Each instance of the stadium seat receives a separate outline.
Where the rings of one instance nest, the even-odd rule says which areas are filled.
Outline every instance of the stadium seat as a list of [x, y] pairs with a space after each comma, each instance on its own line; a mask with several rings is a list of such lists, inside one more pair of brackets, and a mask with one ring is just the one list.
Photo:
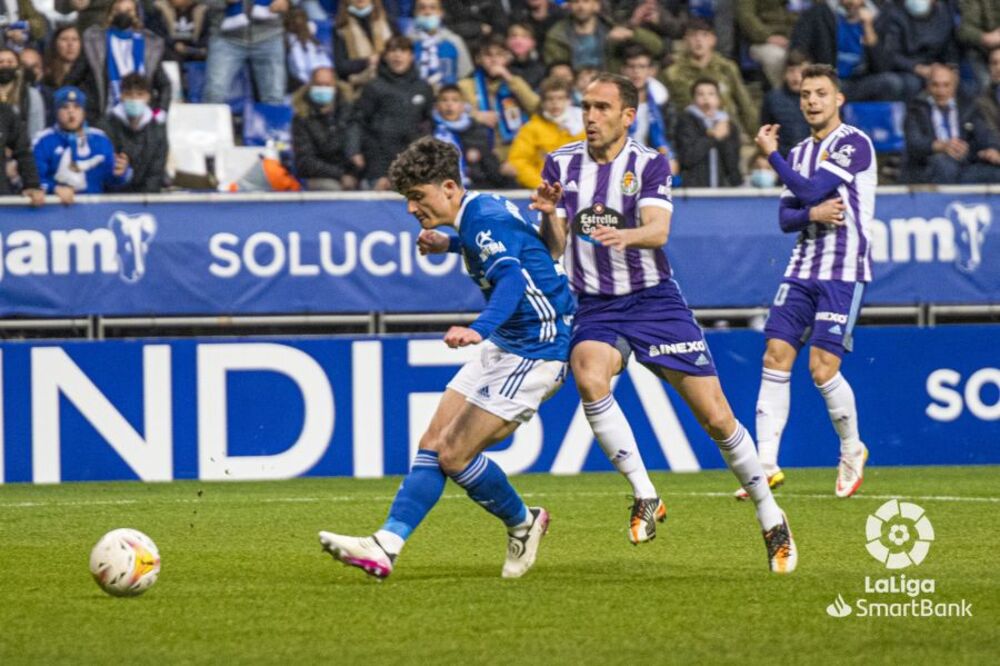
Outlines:
[[163, 70], [171, 85], [171, 102], [177, 102], [184, 101], [184, 94], [180, 67], [178, 62], [174, 61], [162, 61]]
[[234, 143], [231, 114], [227, 104], [200, 104], [176, 103], [171, 107], [167, 122], [167, 130], [171, 156], [171, 163], [175, 170], [202, 175], [206, 173], [205, 157], [218, 155], [221, 150], [232, 147]]
[[901, 102], [853, 102], [844, 105], [842, 111], [843, 118], [846, 123], [858, 127], [870, 136], [877, 153], [900, 153], [904, 150], [905, 140], [903, 128], [905, 116], [905, 104]]
[[243, 131], [243, 144], [250, 146], [265, 146], [271, 141], [280, 152], [289, 148], [291, 144], [291, 134], [292, 110], [291, 106], [256, 103], [248, 107], [244, 114]]

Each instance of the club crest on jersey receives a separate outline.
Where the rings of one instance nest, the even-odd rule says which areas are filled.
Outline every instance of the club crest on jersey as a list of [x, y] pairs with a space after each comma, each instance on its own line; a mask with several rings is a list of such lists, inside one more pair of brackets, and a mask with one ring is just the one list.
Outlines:
[[592, 243], [597, 243], [589, 236], [599, 227], [623, 228], [625, 224], [624, 215], [600, 202], [596, 202], [591, 207], [581, 210], [575, 215], [572, 226], [574, 233], [582, 239]]
[[639, 189], [639, 184], [638, 179], [633, 171], [627, 171], [622, 178], [621, 187], [623, 194], [631, 196], [637, 193]]
[[839, 147], [828, 157], [841, 167], [849, 167], [851, 162], [852, 157], [856, 149], [853, 145], [845, 144]]

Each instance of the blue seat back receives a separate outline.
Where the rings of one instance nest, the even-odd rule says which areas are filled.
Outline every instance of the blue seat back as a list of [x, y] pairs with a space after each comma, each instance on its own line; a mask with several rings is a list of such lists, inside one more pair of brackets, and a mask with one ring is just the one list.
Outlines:
[[905, 102], [853, 102], [844, 105], [842, 109], [842, 115], [845, 122], [862, 130], [870, 137], [877, 153], [899, 153], [903, 151], [905, 143], [905, 139], [903, 127], [905, 116]]

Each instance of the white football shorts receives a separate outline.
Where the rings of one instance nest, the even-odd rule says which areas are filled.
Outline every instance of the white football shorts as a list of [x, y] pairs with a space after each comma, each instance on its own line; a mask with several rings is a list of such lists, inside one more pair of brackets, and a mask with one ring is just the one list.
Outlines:
[[492, 342], [484, 341], [479, 359], [467, 362], [456, 374], [447, 387], [465, 396], [468, 402], [506, 421], [524, 423], [530, 420], [542, 402], [548, 399], [562, 386], [567, 374], [567, 362], [525, 358], [502, 350]]

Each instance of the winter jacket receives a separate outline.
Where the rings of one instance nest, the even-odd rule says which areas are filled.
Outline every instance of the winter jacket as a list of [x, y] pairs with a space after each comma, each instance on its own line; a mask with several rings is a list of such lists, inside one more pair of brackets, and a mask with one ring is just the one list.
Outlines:
[[[810, 63], [826, 64], [836, 69], [838, 56], [838, 17], [826, 3], [819, 3], [804, 12], [793, 30], [790, 42], [790, 49], [795, 50], [804, 55]], [[864, 52], [862, 61], [864, 65], [863, 69], [855, 71], [855, 76], [873, 72], [878, 61], [877, 47], [862, 47]]]
[[[520, 107], [524, 118], [537, 110], [540, 106], [540, 97], [529, 85], [526, 81], [517, 76], [513, 76], [507, 83], [509, 91]], [[474, 110], [481, 110], [487, 106], [492, 106], [492, 101], [484, 104], [479, 95], [479, 90], [475, 76], [460, 80], [458, 85], [464, 97]], [[504, 144], [498, 132], [493, 129], [493, 141], [494, 151], [500, 160], [506, 159], [509, 143]], [[491, 80], [487, 78], [486, 83], [487, 91], [490, 97], [495, 96], [503, 81], [499, 79]]]
[[346, 173], [354, 174], [354, 167], [348, 158], [361, 152], [360, 126], [352, 122], [354, 110], [339, 87], [333, 111], [327, 114], [308, 100], [308, 86], [303, 86], [293, 97], [292, 144], [296, 174], [301, 179], [324, 178], [338, 180]]
[[451, 30], [465, 40], [470, 47], [474, 49], [481, 36], [481, 24], [487, 24], [491, 26], [492, 34], [505, 34], [508, 24], [508, 19], [500, 3], [496, 0], [444, 0], [443, 4], [445, 23]]
[[[164, 39], [167, 51], [165, 59], [181, 61], [204, 60], [206, 56], [209, 31], [209, 8], [203, 3], [192, 4], [184, 13], [180, 13], [166, 0], [155, 0], [153, 9], [146, 18], [146, 27]], [[184, 52], [180, 53], [175, 47], [179, 44], [184, 44]], [[183, 30], [179, 29], [181, 25], [185, 26]]]
[[585, 136], [583, 132], [573, 135], [557, 124], [536, 113], [521, 129], [513, 140], [508, 157], [508, 162], [515, 168], [519, 184], [523, 187], [533, 189], [541, 184], [541, 174], [545, 159], [549, 153], [570, 142], [583, 140]]
[[734, 187], [742, 184], [742, 177], [739, 167], [739, 160], [741, 140], [738, 125], [732, 125], [729, 135], [723, 141], [707, 135], [705, 123], [689, 110], [685, 110], [678, 120], [676, 133], [677, 157], [680, 164], [682, 181], [686, 187], [710, 187], [710, 172], [711, 150], [716, 150], [718, 181], [718, 187]]
[[[936, 139], [932, 109], [934, 102], [928, 95], [922, 94], [909, 103], [904, 124], [905, 147], [907, 169], [912, 173], [926, 167], [929, 160], [934, 155], [933, 144]], [[958, 116], [957, 126], [960, 138], [968, 143], [969, 149], [965, 162], [975, 162], [978, 151], [989, 148], [1000, 149], [1000, 138], [992, 129], [983, 115], [979, 106], [973, 102], [959, 97], [956, 101]]]
[[29, 140], [46, 127], [46, 109], [43, 95], [39, 90], [27, 83], [24, 79], [24, 70], [19, 70], [10, 90], [9, 97], [0, 100], [0, 104], [8, 104], [27, 126]]
[[45, 130], [36, 137], [33, 150], [42, 188], [48, 193], [53, 193], [57, 185], [70, 186], [78, 193], [97, 194], [123, 187], [130, 181], [133, 171], [131, 165], [121, 177], [114, 175], [114, 149], [111, 141], [102, 130], [85, 126], [82, 143], [77, 132], [65, 132], [56, 125]]
[[492, 133], [491, 129], [470, 119], [469, 125], [465, 130], [451, 132], [453, 143], [457, 141], [463, 160], [464, 175], [470, 188], [497, 189], [514, 189], [517, 185], [514, 180], [502, 174], [500, 170], [500, 162], [492, 150]]
[[990, 32], [1000, 26], [1000, 0], [959, 0], [958, 4], [961, 19], [957, 27], [957, 37], [963, 45], [976, 48], [983, 51], [981, 40], [984, 33]]
[[747, 42], [754, 45], [766, 42], [767, 38], [776, 35], [790, 37], [794, 26], [801, 14], [789, 10], [787, 0], [739, 0], [736, 4], [736, 22], [740, 33]]
[[448, 84], [454, 84], [460, 79], [469, 76], [473, 68], [471, 58], [463, 39], [450, 30], [442, 26], [433, 36], [425, 32], [415, 29], [411, 30], [407, 35], [414, 45], [414, 55], [418, 70], [424, 67], [422, 61], [427, 58], [423, 52], [425, 40], [436, 39], [438, 43], [437, 54], [439, 61], [439, 71], [436, 79], [428, 76], [421, 75], [433, 85]]
[[[87, 96], [87, 115], [90, 122], [98, 123], [106, 113], [109, 101], [108, 92], [107, 55], [107, 29], [92, 25], [83, 36], [83, 56], [86, 60], [87, 70], [82, 85], [84, 91]], [[163, 39], [148, 30], [142, 30], [145, 38], [144, 59], [145, 77], [150, 84], [152, 91], [151, 107], [167, 110], [171, 100], [171, 83], [160, 65], [165, 52], [165, 44]]]
[[948, 4], [937, 2], [928, 17], [916, 18], [900, 7], [888, 7], [880, 20], [880, 66], [883, 71], [904, 72], [912, 72], [915, 66], [919, 64], [946, 63], [957, 64], [960, 56], [958, 45], [954, 38], [953, 21]]
[[[778, 137], [779, 145], [779, 151], [783, 156], [787, 156], [790, 150], [798, 143], [810, 135], [810, 128], [801, 111], [799, 94], [790, 90], [787, 86], [774, 89], [765, 94], [760, 116], [760, 124], [780, 124]], [[747, 131], [754, 131], [753, 126]]]
[[731, 116], [738, 118], [741, 128], [749, 132], [757, 127], [757, 110], [753, 104], [736, 63], [715, 52], [704, 69], [697, 67], [688, 54], [684, 51], [675, 60], [673, 64], [659, 75], [658, 79], [667, 86], [670, 92], [670, 99], [676, 109], [685, 109], [692, 102], [691, 87], [696, 80], [703, 77], [713, 79], [719, 84], [722, 106]]
[[[607, 18], [599, 17], [596, 31], [598, 42], [604, 44], [604, 71], [619, 72], [623, 63], [623, 51], [626, 46], [634, 43], [642, 45], [656, 59], [660, 56], [663, 46], [661, 38], [651, 31], [641, 28], [636, 28], [630, 41], [614, 42], [607, 39], [607, 35], [614, 26]], [[557, 62], [571, 62], [576, 70], [577, 64], [573, 62], [573, 44], [577, 39], [572, 18], [565, 18], [554, 24], [545, 37], [543, 52], [543, 58], [546, 64]]]
[[120, 190], [127, 192], [156, 193], [163, 189], [168, 145], [165, 123], [166, 115], [162, 111], [148, 109], [136, 128], [132, 127], [124, 111], [123, 104], [118, 104], [104, 121], [106, 132], [112, 143], [116, 153], [125, 153], [134, 172], [130, 183]]
[[377, 78], [366, 84], [355, 106], [354, 117], [362, 132], [362, 149], [366, 163], [365, 176], [373, 181], [385, 175], [392, 160], [414, 140], [430, 132], [431, 114], [434, 97], [432, 87], [420, 78], [415, 65], [402, 74], [394, 74], [384, 61], [379, 65]]
[[31, 143], [25, 132], [25, 128], [18, 114], [9, 106], [5, 104], [0, 104], [0, 195], [8, 195], [13, 193], [13, 189], [7, 178], [7, 151], [10, 151], [12, 157], [17, 163], [22, 189], [32, 189], [39, 188], [40, 184], [34, 156], [31, 150]]
[[43, 14], [38, 11], [34, 6], [31, 0], [5, 0], [8, 7], [13, 4], [17, 4], [17, 13], [18, 21], [25, 21], [28, 25], [29, 42], [39, 42], [45, 37], [48, 27], [47, 22]]
[[376, 18], [373, 14], [361, 19], [347, 13], [346, 24], [337, 27], [334, 42], [334, 62], [338, 78], [359, 87], [369, 82], [366, 73], [369, 63], [368, 58], [373, 55], [383, 53], [387, 42], [393, 34], [392, 26], [385, 17]]

